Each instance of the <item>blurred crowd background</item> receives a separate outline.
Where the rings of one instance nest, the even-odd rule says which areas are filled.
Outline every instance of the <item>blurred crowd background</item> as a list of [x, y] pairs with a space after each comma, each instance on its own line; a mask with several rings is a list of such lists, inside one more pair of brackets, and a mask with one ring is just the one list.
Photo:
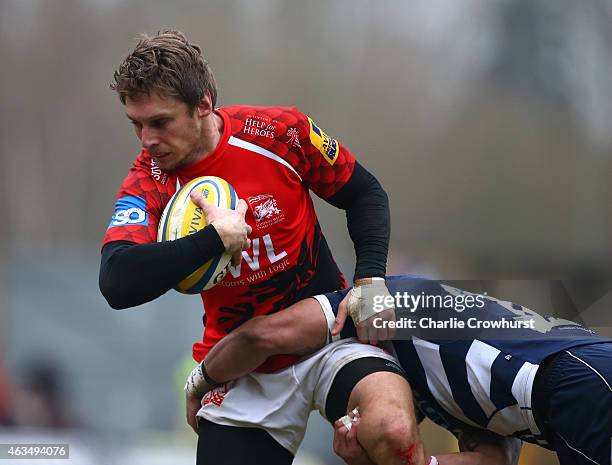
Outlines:
[[[0, 223], [0, 442], [70, 442], [73, 464], [195, 464], [195, 438], [183, 421], [182, 384], [190, 366], [190, 344], [201, 336], [201, 300], [171, 292], [154, 302], [128, 311], [111, 311], [97, 289], [100, 240], [111, 217], [116, 191], [140, 148], [118, 99], [108, 88], [114, 70], [134, 45], [137, 34], [171, 26], [182, 30], [204, 50], [219, 83], [220, 104], [297, 105], [328, 133], [348, 146], [382, 183], [391, 198], [392, 236], [388, 273], [412, 273], [447, 279], [477, 279], [490, 293], [523, 303], [542, 313], [565, 311], [605, 334], [612, 335], [606, 300], [612, 226], [610, 176], [612, 172], [612, 2], [608, 0], [308, 0], [186, 0], [168, 3], [156, 0], [1, 0], [0, 5], [0, 158], [0, 207], [5, 220]], [[317, 200], [322, 225], [341, 267], [350, 279], [355, 260], [343, 213]], [[331, 451], [331, 428], [315, 414], [297, 464], [339, 464]], [[429, 451], [453, 450], [450, 435], [429, 423], [422, 428]], [[553, 455], [527, 447], [521, 464], [557, 464]], [[584, 291], [597, 282], [597, 292]]]

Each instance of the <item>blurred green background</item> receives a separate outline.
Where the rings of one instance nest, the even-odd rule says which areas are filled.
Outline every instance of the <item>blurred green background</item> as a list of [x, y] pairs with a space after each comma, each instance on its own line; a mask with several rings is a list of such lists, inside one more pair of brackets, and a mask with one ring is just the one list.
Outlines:
[[[134, 45], [137, 34], [171, 26], [182, 30], [202, 48], [217, 77], [220, 104], [295, 105], [315, 119], [326, 132], [344, 143], [379, 178], [391, 198], [392, 238], [388, 274], [409, 272], [448, 279], [481, 279], [502, 295], [544, 313], [556, 310], [546, 280], [565, 280], [568, 299], [576, 303], [575, 279], [608, 276], [612, 226], [610, 177], [612, 165], [612, 3], [608, 0], [412, 0], [310, 0], [306, 2], [274, 0], [160, 1], [130, 0], [1, 0], [0, 5], [0, 102], [0, 204], [5, 220], [0, 223], [0, 425], [0, 443], [27, 438], [69, 440], [74, 464], [194, 463], [196, 441], [184, 424], [180, 389], [193, 339], [201, 337], [201, 300], [172, 293], [140, 308], [117, 312], [108, 307], [96, 288], [100, 240], [111, 217], [116, 191], [140, 148], [117, 97], [108, 88], [114, 70]], [[321, 201], [316, 202], [323, 228], [341, 267], [350, 278], [355, 260], [342, 213]], [[296, 464], [340, 464], [331, 451], [331, 429], [315, 414]], [[605, 296], [580, 303], [587, 323], [610, 335]], [[452, 449], [450, 435], [428, 423], [422, 431], [430, 452]], [[521, 464], [556, 464], [554, 456], [528, 447]], [[596, 299], [603, 310], [592, 309]]]

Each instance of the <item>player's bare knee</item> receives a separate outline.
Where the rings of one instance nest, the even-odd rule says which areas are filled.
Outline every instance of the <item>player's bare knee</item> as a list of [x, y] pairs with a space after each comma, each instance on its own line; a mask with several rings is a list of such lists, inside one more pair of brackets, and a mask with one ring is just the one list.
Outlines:
[[397, 412], [412, 411], [413, 407], [413, 401], [410, 386], [406, 380], [400, 374], [389, 372], [375, 372], [360, 380], [354, 388], [349, 399], [349, 408], [351, 409], [358, 405], [362, 411], [366, 410], [372, 410], [376, 412], [381, 416], [387, 415], [394, 416]]
[[[358, 432], [359, 440], [366, 451], [375, 463], [409, 464], [411, 465], [423, 463], [423, 447], [418, 434], [417, 426], [406, 415], [395, 415], [390, 417], [378, 417], [366, 428], [361, 428]], [[361, 418], [362, 422], [368, 422], [365, 414]]]
[[402, 415], [395, 415], [393, 416], [380, 419], [375, 430], [376, 440], [387, 447], [394, 450], [399, 450], [411, 445], [415, 440], [415, 436], [417, 432], [416, 425], [411, 424], [409, 416]]
[[358, 404], [361, 415], [361, 425], [358, 433], [360, 441], [371, 457], [384, 458], [388, 460], [393, 457], [397, 460], [393, 460], [389, 463], [396, 463], [400, 454], [418, 456], [423, 453], [419, 437], [410, 387], [404, 378], [396, 373], [386, 372], [378, 372], [367, 376], [358, 383], [353, 390], [349, 403], [350, 409]]

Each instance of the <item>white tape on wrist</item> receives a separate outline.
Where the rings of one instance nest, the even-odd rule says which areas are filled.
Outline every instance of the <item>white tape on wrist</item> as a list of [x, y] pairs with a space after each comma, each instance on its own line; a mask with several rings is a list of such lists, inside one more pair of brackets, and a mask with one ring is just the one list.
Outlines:
[[207, 383], [203, 375], [200, 364], [198, 364], [192, 371], [188, 377], [185, 385], [184, 389], [186, 393], [192, 396], [198, 396], [203, 390]]
[[428, 465], [438, 465], [438, 462], [435, 456], [431, 456], [430, 461]]
[[353, 287], [350, 292], [348, 302], [348, 312], [356, 325], [379, 313], [389, 309], [394, 308], [394, 305], [388, 305], [391, 296], [385, 284], [384, 278], [368, 278], [372, 282]]

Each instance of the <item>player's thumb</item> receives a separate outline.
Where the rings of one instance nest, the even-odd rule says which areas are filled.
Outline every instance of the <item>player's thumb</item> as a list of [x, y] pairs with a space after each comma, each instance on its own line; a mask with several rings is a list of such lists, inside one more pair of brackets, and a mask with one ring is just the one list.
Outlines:
[[209, 223], [215, 219], [218, 208], [206, 199], [201, 192], [195, 190], [190, 193], [191, 200], [202, 209], [207, 220], [207, 223]]
[[202, 201], [205, 201], [203, 194], [199, 191], [197, 190], [193, 190], [190, 192], [190, 196], [191, 200], [199, 206]]
[[345, 297], [340, 304], [338, 308], [338, 312], [334, 322], [334, 325], [332, 329], [332, 335], [335, 336], [339, 334], [343, 328], [347, 317], [348, 309], [347, 300]]
[[244, 218], [249, 207], [245, 201], [243, 200], [245, 199], [241, 199], [238, 201], [238, 205], [236, 207], [236, 211], [241, 214], [243, 218]]
[[236, 210], [238, 212], [244, 217], [245, 216], [248, 209], [248, 206], [244, 199], [240, 199], [237, 205]]
[[242, 258], [242, 253], [241, 251], [237, 251], [232, 255], [231, 262], [232, 266], [237, 267], [241, 264]]

